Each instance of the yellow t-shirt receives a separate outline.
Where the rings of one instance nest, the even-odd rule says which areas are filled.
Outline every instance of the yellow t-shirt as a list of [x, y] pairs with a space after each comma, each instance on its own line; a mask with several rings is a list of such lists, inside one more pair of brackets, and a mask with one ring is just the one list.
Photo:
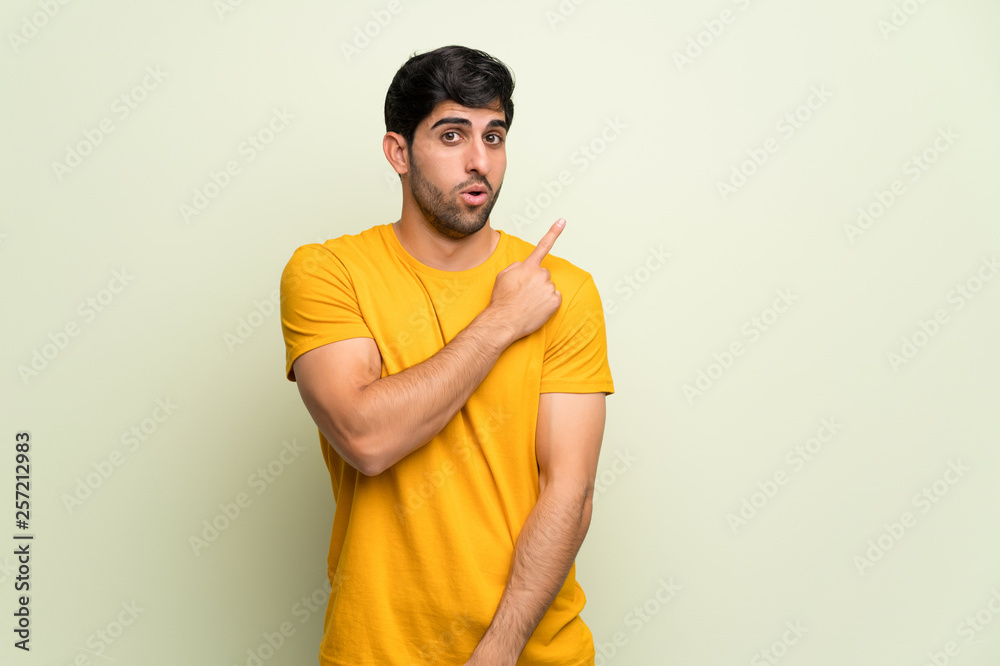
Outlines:
[[[563, 298], [560, 307], [540, 329], [509, 346], [468, 401], [437, 436], [379, 475], [367, 477], [345, 463], [320, 432], [321, 450], [330, 473], [336, 508], [327, 564], [332, 587], [318, 659], [323, 666], [460, 666], [471, 654], [489, 626], [506, 583], [518, 534], [540, 494], [534, 441], [540, 392], [614, 393], [607, 353], [602, 304], [591, 274], [550, 253], [541, 261]], [[398, 373], [435, 355], [488, 306], [497, 273], [514, 261], [523, 261], [535, 246], [502, 231], [495, 251], [483, 264], [465, 271], [442, 271], [422, 264], [406, 252], [390, 224], [296, 249], [281, 277], [281, 320], [286, 347], [286, 376], [294, 382], [293, 361], [308, 350], [347, 338], [372, 337], [382, 356], [382, 377]], [[593, 635], [578, 614], [587, 600], [575, 578], [575, 565], [522, 652], [518, 665], [573, 666], [594, 664]]]

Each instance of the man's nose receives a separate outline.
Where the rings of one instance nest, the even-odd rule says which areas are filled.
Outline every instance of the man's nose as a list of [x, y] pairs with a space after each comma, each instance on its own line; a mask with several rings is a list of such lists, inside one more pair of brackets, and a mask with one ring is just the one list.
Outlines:
[[470, 143], [467, 153], [467, 171], [474, 171], [484, 176], [488, 173], [490, 168], [489, 159], [486, 146], [477, 140]]

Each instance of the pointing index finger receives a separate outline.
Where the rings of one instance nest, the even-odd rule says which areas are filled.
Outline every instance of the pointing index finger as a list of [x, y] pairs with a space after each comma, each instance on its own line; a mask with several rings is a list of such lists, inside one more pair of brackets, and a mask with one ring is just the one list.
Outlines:
[[540, 265], [541, 260], [546, 256], [553, 246], [555, 241], [558, 237], [565, 226], [565, 220], [560, 217], [553, 225], [547, 233], [542, 238], [525, 260], [525, 262], [533, 262]]

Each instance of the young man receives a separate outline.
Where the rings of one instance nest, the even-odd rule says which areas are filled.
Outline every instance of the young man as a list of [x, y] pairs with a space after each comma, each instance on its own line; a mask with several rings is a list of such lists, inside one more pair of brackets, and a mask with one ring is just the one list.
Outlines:
[[506, 166], [505, 140], [513, 118], [513, 79], [506, 65], [480, 51], [452, 45], [410, 58], [397, 72], [386, 95], [384, 153], [403, 183], [402, 215], [398, 221], [296, 249], [281, 277], [281, 312], [288, 380], [296, 381], [304, 403], [315, 422], [337, 502], [327, 568], [332, 587], [318, 660], [325, 666], [397, 665], [562, 666], [594, 664], [593, 636], [579, 615], [586, 598], [575, 576], [575, 557], [589, 528], [595, 475], [605, 420], [605, 395], [613, 392], [600, 296], [590, 274], [549, 253], [565, 222], [559, 219], [536, 246], [490, 227], [489, 216], [501, 188]]

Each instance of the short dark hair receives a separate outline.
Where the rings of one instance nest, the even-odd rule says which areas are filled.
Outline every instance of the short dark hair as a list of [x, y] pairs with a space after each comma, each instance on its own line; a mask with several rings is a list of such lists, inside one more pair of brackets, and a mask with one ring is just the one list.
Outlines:
[[442, 47], [419, 55], [415, 53], [397, 71], [387, 91], [384, 109], [386, 132], [395, 132], [405, 137], [409, 151], [419, 123], [429, 115], [437, 103], [448, 100], [470, 108], [495, 108], [498, 99], [509, 130], [512, 123], [514, 108], [512, 97], [514, 86], [513, 73], [506, 64], [482, 51], [456, 45]]

